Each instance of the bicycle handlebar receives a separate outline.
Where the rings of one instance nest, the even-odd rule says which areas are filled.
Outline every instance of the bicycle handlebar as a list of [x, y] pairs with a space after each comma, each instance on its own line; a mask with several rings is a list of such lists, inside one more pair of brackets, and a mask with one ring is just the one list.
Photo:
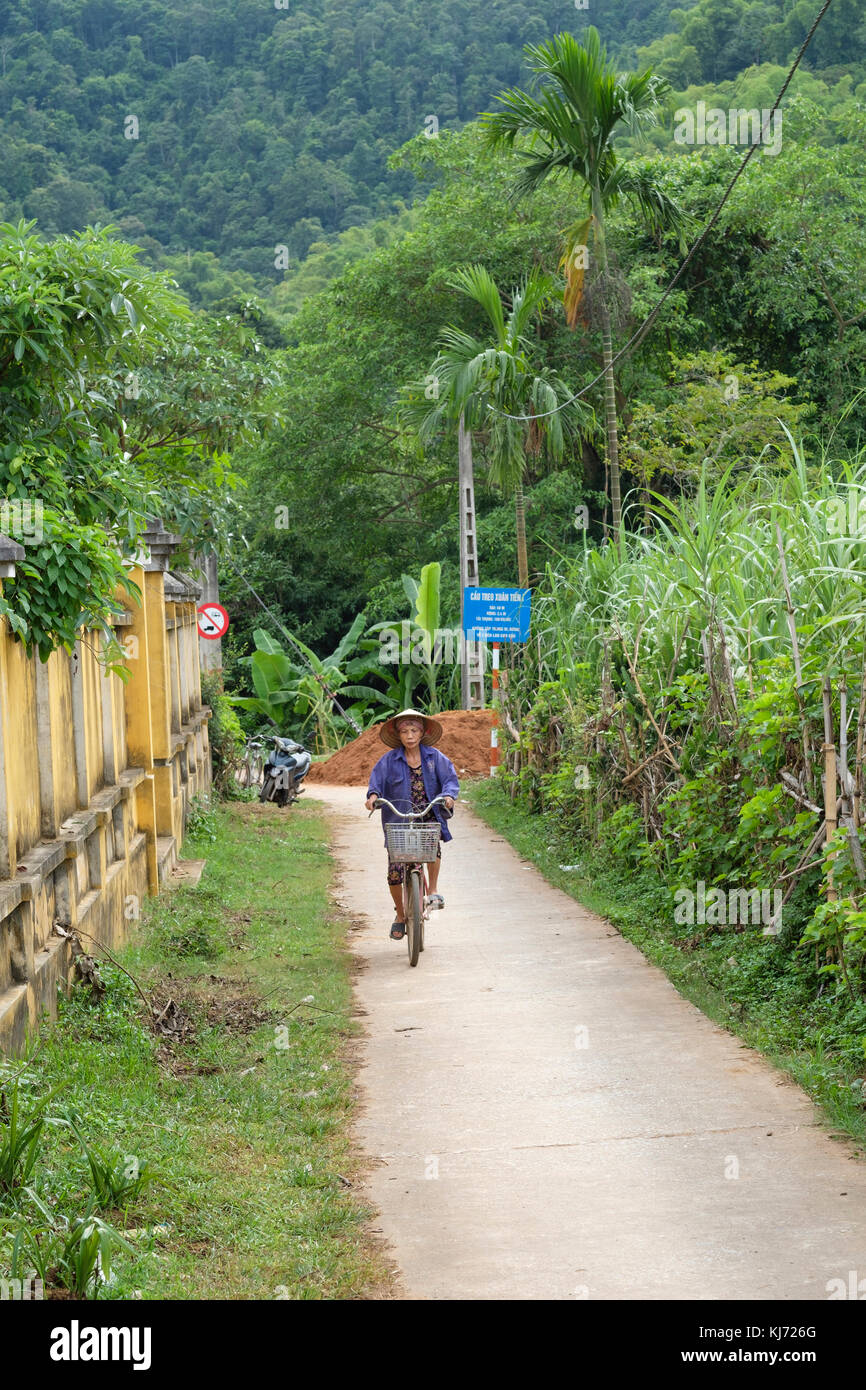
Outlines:
[[384, 798], [377, 798], [373, 808], [369, 814], [372, 815], [374, 811], [386, 806], [397, 815], [404, 819], [420, 819], [427, 815], [430, 810], [436, 805], [443, 802], [447, 799], [444, 795], [440, 795], [432, 800], [426, 808], [422, 811], [416, 811], [404, 812], [400, 811], [391, 802]]

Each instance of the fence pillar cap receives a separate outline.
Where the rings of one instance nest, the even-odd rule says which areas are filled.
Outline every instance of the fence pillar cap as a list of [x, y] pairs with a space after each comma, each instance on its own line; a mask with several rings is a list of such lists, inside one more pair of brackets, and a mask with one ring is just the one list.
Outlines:
[[191, 576], [184, 572], [176, 570], [169, 570], [166, 575], [165, 588], [166, 595], [181, 601], [198, 601], [202, 595], [202, 586], [195, 581]]
[[16, 573], [16, 562], [23, 560], [26, 552], [23, 546], [5, 534], [0, 533], [0, 579], [7, 578], [14, 578]]
[[148, 558], [144, 560], [143, 569], [150, 571], [167, 571], [172, 556], [182, 543], [182, 538], [166, 531], [160, 518], [151, 518], [141, 537], [141, 543]]

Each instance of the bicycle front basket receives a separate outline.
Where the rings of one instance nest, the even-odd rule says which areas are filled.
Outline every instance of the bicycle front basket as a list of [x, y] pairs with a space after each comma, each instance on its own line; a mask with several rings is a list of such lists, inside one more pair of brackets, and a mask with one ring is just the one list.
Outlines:
[[440, 834], [439, 823], [420, 825], [396, 825], [392, 823], [385, 826], [389, 860], [398, 863], [415, 863], [436, 861]]

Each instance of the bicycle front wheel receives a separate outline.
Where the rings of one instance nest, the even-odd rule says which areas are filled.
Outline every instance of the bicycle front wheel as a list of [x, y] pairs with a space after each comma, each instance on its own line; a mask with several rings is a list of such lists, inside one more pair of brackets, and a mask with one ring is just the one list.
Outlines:
[[410, 966], [417, 967], [421, 945], [421, 935], [423, 928], [422, 916], [423, 906], [421, 879], [421, 870], [413, 869], [410, 873], [407, 865], [407, 873], [409, 873], [409, 885], [407, 909], [407, 942]]

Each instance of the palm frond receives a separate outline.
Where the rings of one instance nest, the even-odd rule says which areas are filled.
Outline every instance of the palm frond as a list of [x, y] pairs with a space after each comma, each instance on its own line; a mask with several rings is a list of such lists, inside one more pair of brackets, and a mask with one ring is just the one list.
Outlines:
[[613, 206], [622, 196], [631, 199], [638, 207], [646, 223], [654, 233], [669, 231], [682, 234], [688, 224], [688, 218], [681, 208], [660, 186], [656, 177], [635, 163], [619, 165], [612, 170], [602, 188], [602, 197], [606, 206]]
[[459, 290], [477, 302], [485, 311], [493, 326], [497, 342], [501, 347], [506, 341], [505, 319], [501, 296], [498, 287], [487, 269], [483, 265], [475, 264], [460, 269], [454, 272], [447, 284]]

